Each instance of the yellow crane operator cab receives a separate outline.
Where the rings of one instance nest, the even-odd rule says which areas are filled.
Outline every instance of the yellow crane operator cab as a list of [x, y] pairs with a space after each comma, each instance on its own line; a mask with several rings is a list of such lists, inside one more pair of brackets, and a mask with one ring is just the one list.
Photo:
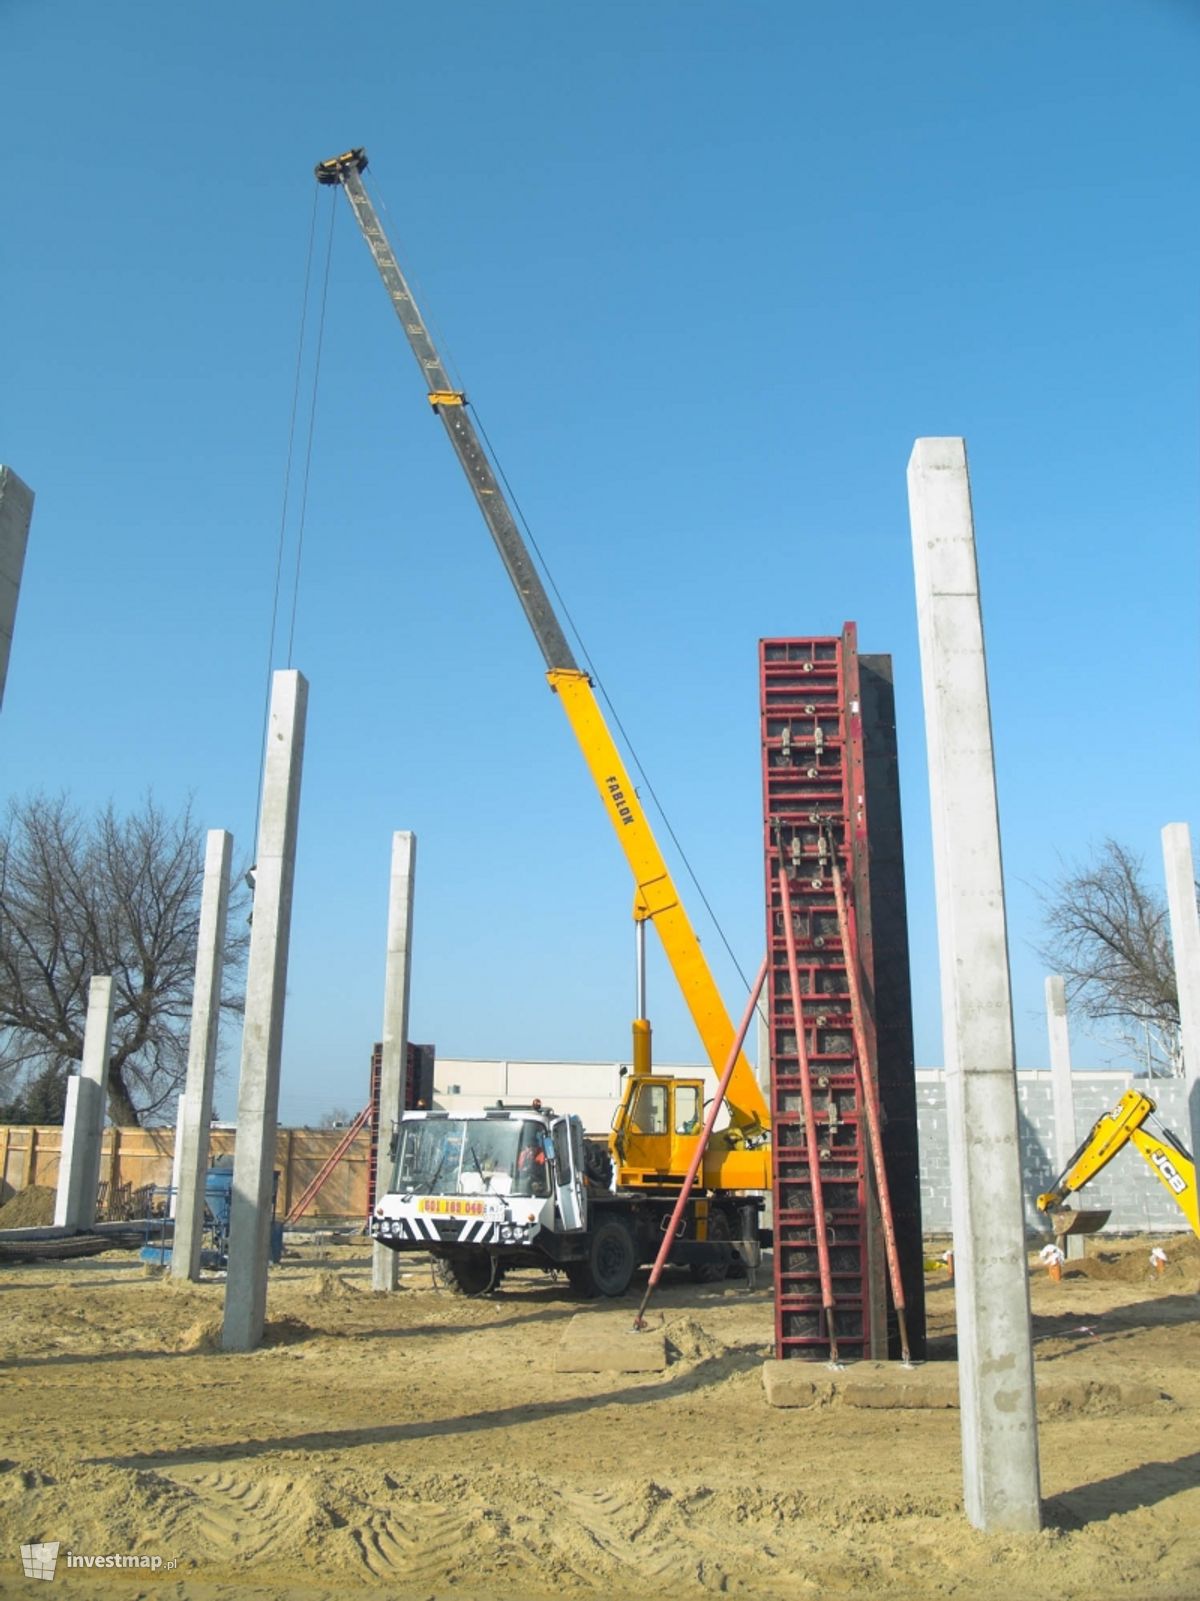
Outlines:
[[703, 1081], [677, 1079], [665, 1076], [639, 1075], [630, 1080], [614, 1125], [623, 1150], [621, 1165], [623, 1182], [654, 1182], [661, 1174], [685, 1172], [699, 1136], [703, 1119]]

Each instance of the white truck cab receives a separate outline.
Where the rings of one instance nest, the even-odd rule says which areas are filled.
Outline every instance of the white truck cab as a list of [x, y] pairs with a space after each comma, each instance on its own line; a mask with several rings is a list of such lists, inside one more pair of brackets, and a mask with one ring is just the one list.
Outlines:
[[543, 1232], [558, 1236], [583, 1233], [587, 1226], [583, 1129], [578, 1117], [557, 1116], [546, 1108], [498, 1108], [456, 1115], [435, 1111], [406, 1112], [398, 1125], [391, 1187], [377, 1199], [370, 1231], [383, 1244], [399, 1249], [531, 1247]]

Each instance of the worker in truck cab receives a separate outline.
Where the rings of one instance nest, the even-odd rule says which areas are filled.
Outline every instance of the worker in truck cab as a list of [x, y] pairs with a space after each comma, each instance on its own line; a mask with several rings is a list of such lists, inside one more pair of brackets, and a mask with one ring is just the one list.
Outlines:
[[530, 1123], [523, 1129], [516, 1164], [516, 1178], [513, 1194], [546, 1198], [550, 1194], [549, 1173], [546, 1150], [539, 1130]]

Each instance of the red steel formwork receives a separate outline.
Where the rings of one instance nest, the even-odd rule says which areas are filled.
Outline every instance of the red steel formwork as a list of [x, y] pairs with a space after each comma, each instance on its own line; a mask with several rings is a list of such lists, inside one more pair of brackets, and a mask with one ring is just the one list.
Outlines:
[[[856, 1057], [850, 995], [831, 870], [830, 849], [836, 850], [853, 908], [869, 906], [866, 792], [858, 658], [855, 626], [848, 623], [840, 637], [765, 640], [760, 643], [760, 696], [762, 727], [772, 1113], [774, 1132], [774, 1255], [777, 1356], [819, 1359], [830, 1355], [802, 1101], [803, 1059], [808, 1054], [838, 1355], [854, 1359], [887, 1355], [886, 1283], [868, 1172], [867, 1134], [857, 1084], [858, 1071], [870, 1069]], [[800, 1051], [791, 989], [779, 873], [780, 860], [786, 866], [807, 1054]], [[865, 990], [873, 991], [869, 916], [858, 919], [857, 940]]]

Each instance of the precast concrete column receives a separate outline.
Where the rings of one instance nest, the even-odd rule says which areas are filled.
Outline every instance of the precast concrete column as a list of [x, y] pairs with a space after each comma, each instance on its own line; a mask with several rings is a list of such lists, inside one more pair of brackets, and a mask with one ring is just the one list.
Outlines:
[[766, 1100], [770, 1103], [771, 1091], [770, 1035], [769, 1014], [761, 999], [756, 1009], [756, 1054], [755, 1079]]
[[[756, 1056], [755, 1077], [768, 1107], [772, 1104], [770, 1038], [769, 1014], [765, 1003], [766, 989], [765, 985], [756, 1010]], [[764, 1200], [761, 1217], [762, 1227], [770, 1229], [774, 1228], [773, 1191], [768, 1187]]]
[[929, 765], [946, 1074], [965, 1509], [972, 1524], [985, 1531], [1033, 1531], [1040, 1527], [1040, 1490], [1008, 949], [985, 652], [965, 442], [959, 438], [919, 438], [907, 468]]
[[[387, 946], [377, 1142], [377, 1185], [391, 1189], [394, 1165], [388, 1154], [393, 1125], [403, 1114], [407, 1055], [416, 838], [411, 832], [397, 831], [392, 837]], [[375, 1242], [373, 1249], [372, 1287], [378, 1291], [393, 1291], [399, 1287], [399, 1254]]]
[[[80, 1168], [83, 1161], [87, 1140], [86, 1128], [82, 1127], [79, 1090], [81, 1081], [78, 1074], [71, 1073], [67, 1078], [54, 1216], [55, 1227], [79, 1227], [80, 1198], [83, 1188]], [[88, 1108], [86, 1092], [83, 1107]]]
[[55, 1214], [55, 1225], [86, 1229], [95, 1224], [103, 1132], [105, 1122], [114, 1004], [112, 977], [95, 975], [90, 982], [80, 1072], [69, 1079]]
[[250, 1350], [260, 1343], [265, 1319], [280, 1068], [308, 685], [301, 673], [289, 669], [273, 675], [261, 807], [243, 1031], [222, 1344], [226, 1350]]
[[172, 1166], [167, 1213], [172, 1222], [176, 1219], [183, 1146], [183, 1134], [185, 1114], [185, 1095], [181, 1094], [177, 1099], [177, 1111], [172, 1158]]
[[33, 493], [10, 468], [0, 465], [0, 705], [3, 699], [34, 498]]
[[[1054, 1147], [1056, 1174], [1066, 1169], [1078, 1145], [1075, 1114], [1068, 1020], [1064, 977], [1052, 975], [1045, 978], [1045, 990], [1049, 1045], [1054, 1126]], [[1084, 1257], [1085, 1247], [1083, 1236], [1068, 1234], [1065, 1238], [1065, 1253], [1068, 1259], [1075, 1260]]]
[[177, 1158], [175, 1227], [170, 1267], [171, 1276], [178, 1280], [196, 1280], [199, 1275], [204, 1213], [204, 1191], [209, 1145], [230, 880], [232, 836], [224, 830], [211, 830], [207, 833], [185, 1092], [182, 1098]]
[[1190, 1150], [1200, 1161], [1200, 915], [1197, 908], [1195, 871], [1188, 824], [1172, 823], [1163, 827], [1162, 836], [1166, 882], [1180, 1017], [1180, 1030], [1190, 1127]]

